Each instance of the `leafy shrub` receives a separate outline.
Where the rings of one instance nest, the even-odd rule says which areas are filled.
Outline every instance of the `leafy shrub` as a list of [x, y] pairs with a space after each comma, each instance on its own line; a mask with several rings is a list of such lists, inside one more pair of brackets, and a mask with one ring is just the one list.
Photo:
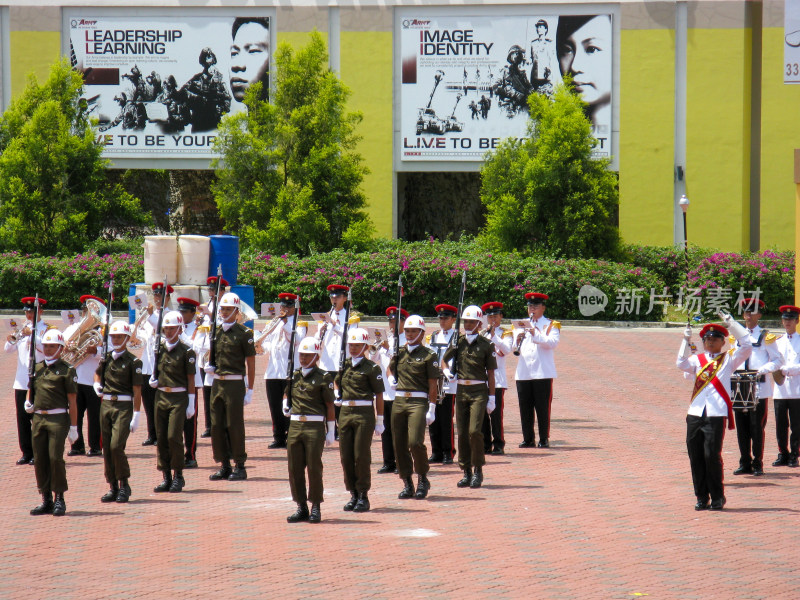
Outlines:
[[[672, 246], [625, 245], [623, 249], [623, 260], [636, 266], [647, 269], [660, 277], [673, 293], [677, 293], [681, 286], [685, 286], [687, 273], [686, 260], [683, 249]], [[690, 245], [688, 253], [689, 269], [694, 269], [705, 258], [716, 251], [712, 249], [702, 248]]]

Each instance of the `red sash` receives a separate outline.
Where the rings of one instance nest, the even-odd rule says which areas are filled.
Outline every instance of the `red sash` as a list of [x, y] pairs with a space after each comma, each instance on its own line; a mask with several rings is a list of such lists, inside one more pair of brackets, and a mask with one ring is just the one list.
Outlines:
[[696, 397], [701, 390], [710, 383], [716, 390], [725, 402], [727, 409], [728, 429], [734, 430], [735, 426], [732, 403], [728, 392], [717, 376], [725, 361], [726, 356], [725, 352], [709, 362], [704, 353], [699, 353], [697, 357], [700, 363], [701, 368], [696, 377], [692, 397], [692, 401]]

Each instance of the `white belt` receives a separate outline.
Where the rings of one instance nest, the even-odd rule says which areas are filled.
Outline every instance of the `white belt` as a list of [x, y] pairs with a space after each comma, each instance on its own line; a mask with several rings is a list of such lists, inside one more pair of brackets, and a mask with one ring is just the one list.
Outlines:
[[235, 374], [225, 375], [220, 375], [214, 374], [214, 378], [218, 380], [228, 381], [237, 380], [243, 380], [243, 375], [239, 374], [239, 375]]
[[158, 387], [158, 391], [160, 391], [168, 393], [173, 393], [186, 392], [188, 388], [182, 387]]
[[354, 407], [359, 406], [372, 406], [372, 401], [366, 400], [341, 400], [342, 406]]
[[324, 417], [320, 415], [300, 415], [292, 414], [290, 417], [292, 421], [307, 422], [320, 422], [324, 421]]
[[474, 380], [462, 379], [458, 379], [457, 382], [458, 385], [475, 385], [486, 384], [487, 382], [483, 380]]
[[397, 390], [394, 398], [428, 398], [428, 392], [412, 391], [401, 391]]
[[132, 401], [132, 395], [105, 394], [105, 392], [102, 396], [102, 400], [117, 401]]
[[61, 408], [56, 408], [58, 409], [42, 410], [35, 410], [36, 415], [37, 414], [44, 415], [49, 415], [62, 414], [67, 413], [67, 409]]

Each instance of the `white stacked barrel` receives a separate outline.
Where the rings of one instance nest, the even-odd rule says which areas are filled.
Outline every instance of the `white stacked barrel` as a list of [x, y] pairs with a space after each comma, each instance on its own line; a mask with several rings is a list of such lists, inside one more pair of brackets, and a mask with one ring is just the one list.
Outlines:
[[145, 283], [150, 284], [161, 281], [166, 276], [170, 285], [178, 280], [178, 244], [175, 236], [146, 236], [144, 243], [144, 269]]
[[[208, 237], [197, 235], [181, 235], [178, 239], [178, 281], [185, 285], [205, 285], [208, 276], [210, 248], [210, 241]], [[190, 296], [198, 301], [198, 297]]]
[[200, 301], [200, 287], [196, 285], [185, 285], [182, 284], [174, 286], [173, 300], [177, 302], [177, 298], [183, 297], [191, 299], [196, 301]]

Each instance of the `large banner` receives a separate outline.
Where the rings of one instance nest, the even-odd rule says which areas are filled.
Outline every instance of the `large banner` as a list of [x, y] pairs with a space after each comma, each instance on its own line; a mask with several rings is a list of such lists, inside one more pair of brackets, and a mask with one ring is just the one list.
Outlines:
[[99, 134], [105, 144], [105, 155], [110, 158], [210, 158], [214, 156], [212, 146], [220, 120], [224, 115], [244, 110], [244, 92], [253, 82], [262, 81], [264, 97], [269, 91], [270, 19], [264, 16], [241, 17], [201, 16], [178, 17], [94, 16], [88, 15], [70, 18], [70, 50], [73, 67], [84, 73], [87, 107], [92, 117], [99, 120]]
[[784, 84], [795, 84], [800, 83], [800, 0], [785, 0], [784, 24], [785, 34], [784, 38], [785, 42], [784, 47]]
[[527, 100], [530, 94], [551, 95], [566, 73], [572, 76], [576, 92], [587, 102], [586, 114], [592, 120], [596, 157], [611, 156], [613, 32], [611, 14], [577, 16], [573, 15], [510, 16], [501, 18], [486, 16], [429, 16], [422, 18], [402, 18], [400, 25], [401, 69], [401, 158], [406, 161], [478, 161], [504, 137], [525, 137], [528, 118]]

